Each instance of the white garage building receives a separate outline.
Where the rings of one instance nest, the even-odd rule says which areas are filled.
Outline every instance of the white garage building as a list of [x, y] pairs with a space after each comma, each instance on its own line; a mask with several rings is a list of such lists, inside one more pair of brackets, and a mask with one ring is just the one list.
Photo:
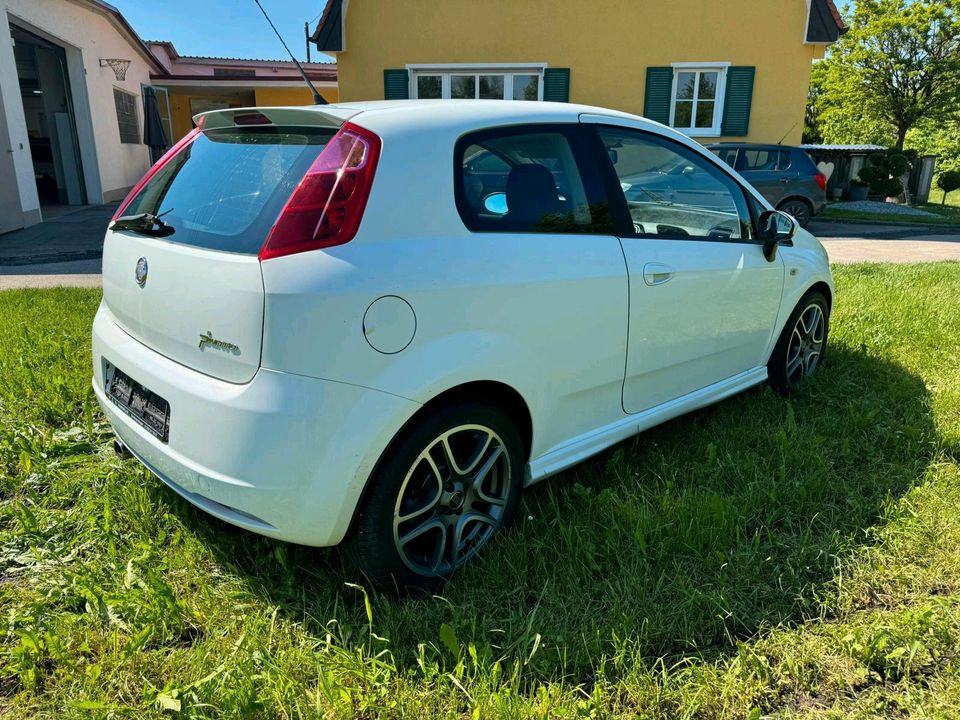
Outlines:
[[0, 234], [27, 226], [61, 213], [70, 206], [109, 202], [122, 198], [150, 165], [150, 150], [143, 142], [143, 86], [150, 85], [150, 73], [163, 73], [163, 69], [116, 8], [99, 0], [0, 0]]

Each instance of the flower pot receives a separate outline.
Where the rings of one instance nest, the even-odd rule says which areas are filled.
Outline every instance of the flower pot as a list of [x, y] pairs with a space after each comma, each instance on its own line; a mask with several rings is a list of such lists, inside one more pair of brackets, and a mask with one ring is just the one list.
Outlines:
[[848, 197], [849, 201], [863, 201], [867, 199], [869, 191], [869, 186], [864, 186], [850, 185], [848, 191]]

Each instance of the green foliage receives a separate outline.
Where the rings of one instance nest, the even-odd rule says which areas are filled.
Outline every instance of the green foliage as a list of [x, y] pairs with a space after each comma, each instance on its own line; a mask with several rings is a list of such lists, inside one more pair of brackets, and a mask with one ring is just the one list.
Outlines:
[[364, 591], [363, 580], [336, 552], [285, 545], [232, 528], [191, 507], [134, 462], [115, 459], [109, 429], [91, 401], [89, 332], [98, 291], [0, 291], [0, 634], [0, 716], [18, 720], [74, 718], [570, 718], [955, 717], [960, 704], [960, 426], [960, 264], [839, 267], [829, 353], [815, 380], [787, 401], [762, 387], [652, 430], [526, 492], [512, 530], [435, 595], [400, 598]]
[[872, 193], [885, 197], [896, 197], [901, 195], [904, 191], [901, 177], [910, 170], [910, 163], [905, 155], [895, 150], [891, 150], [886, 152], [870, 155], [859, 174], [859, 179], [868, 184]]
[[911, 130], [907, 137], [906, 144], [922, 155], [937, 155], [936, 165], [938, 172], [949, 170], [960, 170], [960, 114], [944, 121], [938, 122], [925, 122], [921, 123]]
[[827, 58], [816, 64], [812, 76], [807, 137], [821, 137], [824, 142], [886, 144], [902, 150], [908, 132], [922, 122], [940, 122], [960, 110], [960, 0], [858, 0], [850, 21], [850, 29], [830, 50]]
[[939, 189], [943, 191], [943, 196], [942, 203], [946, 204], [947, 195], [951, 192], [960, 189], [960, 170], [948, 170], [940, 173], [936, 180], [936, 184]]

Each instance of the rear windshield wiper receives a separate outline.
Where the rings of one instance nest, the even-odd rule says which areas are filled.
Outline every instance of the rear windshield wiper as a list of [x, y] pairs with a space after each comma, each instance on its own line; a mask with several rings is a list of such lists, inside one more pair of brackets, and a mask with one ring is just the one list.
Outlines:
[[171, 225], [162, 220], [161, 216], [169, 212], [169, 210], [159, 215], [148, 213], [122, 216], [116, 219], [109, 228], [113, 230], [128, 230], [139, 233], [153, 236], [164, 237], [174, 234], [175, 230]]

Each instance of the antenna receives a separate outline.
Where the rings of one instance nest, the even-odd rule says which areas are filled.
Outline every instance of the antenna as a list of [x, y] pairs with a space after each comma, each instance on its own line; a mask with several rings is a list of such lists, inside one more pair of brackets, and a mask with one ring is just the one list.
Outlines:
[[799, 122], [799, 120], [797, 120], [787, 131], [780, 139], [777, 143], [777, 145], [781, 145], [785, 139], [787, 135], [789, 135]]
[[269, 24], [299, 71], [304, 81], [309, 87], [313, 93], [315, 104], [322, 105], [328, 104], [326, 100], [322, 97], [313, 84], [307, 76], [303, 68], [294, 56], [264, 9], [259, 0], [254, 1], [263, 14]]

